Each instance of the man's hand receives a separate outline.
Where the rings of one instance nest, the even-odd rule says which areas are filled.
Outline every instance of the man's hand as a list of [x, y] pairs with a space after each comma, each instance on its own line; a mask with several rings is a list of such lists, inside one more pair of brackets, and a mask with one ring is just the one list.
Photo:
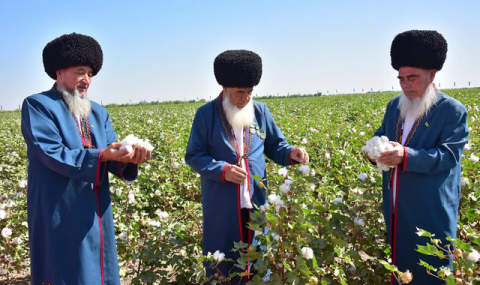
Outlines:
[[151, 158], [151, 151], [146, 150], [144, 147], [139, 147], [139, 146], [134, 149], [134, 155], [132, 156], [132, 160], [130, 163], [136, 164], [138, 165], [143, 163], [147, 161]]
[[247, 176], [247, 175], [246, 171], [239, 167], [231, 164], [229, 164], [226, 168], [224, 179], [228, 181], [232, 182], [236, 184], [243, 184]]
[[109, 161], [118, 161], [122, 163], [130, 163], [139, 164], [143, 163], [151, 158], [151, 151], [147, 151], [144, 147], [139, 147], [135, 148], [132, 152], [128, 152], [127, 149], [120, 150], [118, 149], [122, 146], [122, 142], [117, 142], [111, 144], [103, 151], [101, 159], [102, 162]]
[[295, 148], [291, 151], [290, 155], [290, 159], [293, 160], [297, 161], [302, 164], [305, 165], [309, 163], [309, 156], [305, 149], [301, 148]]
[[118, 161], [123, 163], [127, 163], [131, 161], [133, 155], [133, 151], [129, 153], [126, 149], [120, 150], [118, 149], [122, 146], [122, 142], [117, 142], [111, 144], [105, 149], [104, 150], [101, 157], [101, 162], [110, 161]]
[[379, 157], [378, 162], [380, 162], [386, 165], [392, 165], [394, 166], [399, 164], [403, 162], [404, 158], [404, 147], [400, 144], [396, 142], [389, 142], [389, 143], [393, 148], [393, 149], [383, 152], [381, 156]]

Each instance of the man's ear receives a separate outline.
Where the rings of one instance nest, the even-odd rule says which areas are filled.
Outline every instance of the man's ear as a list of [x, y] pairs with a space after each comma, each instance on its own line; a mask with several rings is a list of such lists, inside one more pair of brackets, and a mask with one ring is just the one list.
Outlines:
[[433, 83], [437, 70], [433, 69], [432, 69], [428, 72], [430, 72], [430, 83]]
[[57, 81], [59, 79], [61, 79], [63, 73], [63, 69], [59, 69], [61, 70], [56, 70]]

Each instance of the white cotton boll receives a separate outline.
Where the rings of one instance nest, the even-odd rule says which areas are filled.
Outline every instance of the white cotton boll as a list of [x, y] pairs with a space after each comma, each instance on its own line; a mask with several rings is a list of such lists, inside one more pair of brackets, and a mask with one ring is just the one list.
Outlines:
[[147, 119], [147, 124], [152, 124], [153, 122], [152, 118], [151, 120], [150, 118], [148, 121]]
[[355, 188], [351, 190], [353, 194], [359, 196], [363, 194], [363, 190], [362, 190], [358, 188]]
[[132, 134], [131, 134], [127, 136], [121, 141], [122, 143], [122, 147], [121, 145], [120, 150], [127, 149], [128, 152], [131, 152], [135, 147], [139, 146], [144, 148], [149, 151], [151, 151], [155, 148], [151, 145], [148, 139], [143, 140], [138, 138]]
[[290, 186], [294, 185], [293, 184], [293, 181], [289, 179], [287, 179], [283, 182], [286, 184]]
[[330, 159], [330, 153], [326, 152], [328, 153], [325, 153], [325, 157], [326, 159]]
[[15, 244], [19, 245], [19, 244], [23, 243], [22, 242], [21, 238], [17, 237], [16, 237], [12, 239], [12, 243]]
[[364, 136], [365, 134], [365, 132], [360, 132], [359, 134], [360, 136]]
[[0, 220], [1, 220], [5, 219], [7, 215], [6, 211], [2, 210], [0, 210]]
[[115, 191], [117, 196], [120, 196], [122, 193], [122, 188], [119, 187], [115, 189], [117, 190]]
[[278, 171], [278, 175], [283, 177], [287, 177], [288, 172], [286, 168], [284, 166], [282, 169], [281, 167]]
[[290, 186], [287, 184], [285, 183], [281, 185], [280, 188], [281, 192], [284, 194], [288, 194], [290, 191]]
[[146, 164], [145, 166], [145, 170], [150, 170], [151, 169], [151, 165], [150, 164]]
[[120, 240], [125, 241], [127, 238], [127, 234], [124, 232], [120, 233], [119, 236]]
[[357, 218], [354, 219], [355, 226], [356, 225], [360, 227], [363, 227], [365, 224], [363, 219], [357, 217]]
[[307, 247], [303, 247], [301, 250], [303, 257], [308, 260], [313, 259], [313, 250], [311, 248]]
[[467, 151], [471, 150], [471, 145], [472, 144], [468, 143], [466, 144], [465, 145], [464, 150]]
[[472, 154], [471, 155], [469, 159], [469, 161], [473, 163], [477, 163], [479, 161], [479, 157], [476, 156]]
[[128, 152], [129, 153], [133, 151], [133, 147], [130, 145], [125, 145], [124, 150], [125, 148]]
[[155, 191], [155, 195], [160, 196], [161, 195], [161, 191], [162, 190], [158, 189], [156, 190]]
[[171, 165], [172, 168], [177, 168], [181, 165], [179, 163], [175, 162], [174, 161]]
[[125, 137], [125, 139], [121, 142], [125, 142], [126, 145], [132, 145], [132, 146], [137, 144], [138, 140], [139, 139], [132, 134], [130, 134]]
[[270, 201], [270, 196], [272, 196], [271, 194], [269, 197], [269, 202], [278, 206], [283, 206], [284, 204], [284, 202], [279, 195], [273, 195], [276, 197], [272, 198], [273, 202]]
[[6, 227], [2, 229], [1, 234], [4, 238], [7, 238], [11, 236], [12, 234], [12, 230], [7, 227]]
[[310, 170], [308, 165], [301, 165], [299, 169], [302, 174], [307, 175], [310, 173]]
[[213, 255], [215, 261], [219, 262], [223, 261], [223, 260], [225, 256], [225, 254], [220, 252], [218, 249]]
[[21, 188], [25, 188], [27, 185], [27, 181], [23, 180], [21, 180], [18, 182], [18, 186]]
[[335, 205], [341, 203], [342, 203], [342, 198], [338, 197], [339, 198], [335, 198], [333, 201], [333, 202]]
[[344, 150], [340, 150], [338, 151], [343, 157], [345, 155], [345, 151]]
[[275, 204], [275, 202], [277, 199], [277, 195], [275, 194], [270, 194], [268, 197], [268, 202], [271, 204]]
[[479, 255], [478, 251], [474, 250], [469, 254], [468, 253], [467, 260], [468, 260], [475, 263], [480, 259], [480, 253]]
[[[375, 136], [366, 142], [366, 144], [362, 149], [362, 151], [366, 152], [369, 157], [375, 161], [377, 161], [383, 152], [389, 150], [393, 149], [393, 148], [389, 143], [388, 137], [384, 136], [379, 137]], [[380, 173], [384, 171], [388, 171], [395, 166], [389, 166], [382, 164], [384, 163], [377, 162], [377, 167]]]
[[315, 191], [316, 187], [314, 184], [311, 184], [307, 186], [307, 190], [312, 191], [312, 192]]
[[160, 227], [161, 225], [162, 224], [158, 221], [155, 221], [152, 220], [148, 221], [148, 224], [151, 226], [156, 227]]
[[144, 142], [143, 147], [148, 151], [153, 151], [154, 147], [151, 144], [147, 138]]
[[359, 176], [359, 178], [361, 181], [365, 181], [368, 177], [369, 176], [365, 173], [361, 173]]
[[135, 197], [133, 193], [129, 193], [127, 197], [128, 198], [128, 202], [131, 203], [133, 203], [135, 201]]
[[306, 138], [303, 138], [301, 142], [301, 144], [307, 144], [308, 142]]
[[169, 216], [170, 215], [166, 212], [160, 212], [158, 215], [160, 219], [167, 219]]
[[465, 178], [461, 178], [461, 185], [464, 186], [468, 185], [469, 183], [469, 179], [464, 177]]
[[6, 275], [8, 273], [6, 269], [0, 268], [0, 275]]

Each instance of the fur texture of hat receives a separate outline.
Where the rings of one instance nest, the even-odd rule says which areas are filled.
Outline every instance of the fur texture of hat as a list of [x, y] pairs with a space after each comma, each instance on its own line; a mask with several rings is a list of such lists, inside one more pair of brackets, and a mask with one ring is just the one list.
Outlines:
[[447, 49], [448, 51], [447, 43], [444, 37], [436, 31], [428, 30], [411, 30], [398, 34], [393, 40], [390, 53], [391, 57], [391, 64], [394, 69], [398, 70], [402, 67], [413, 67], [427, 69], [441, 70], [446, 59]]
[[228, 50], [223, 52], [216, 57], [214, 63], [214, 72], [217, 82], [224, 87], [250, 88], [259, 84], [262, 74], [262, 61], [260, 56], [252, 51], [242, 50]]
[[74, 33], [63, 35], [51, 41], [44, 47], [42, 55], [45, 72], [53, 79], [57, 80], [56, 71], [58, 70], [74, 66], [90, 66], [92, 69], [94, 77], [100, 70], [103, 63], [103, 54], [100, 44], [90, 36]]

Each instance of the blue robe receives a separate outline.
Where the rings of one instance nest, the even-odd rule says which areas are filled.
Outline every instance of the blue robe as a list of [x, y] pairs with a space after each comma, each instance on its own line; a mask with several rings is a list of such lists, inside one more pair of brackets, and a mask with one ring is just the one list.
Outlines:
[[[63, 101], [57, 94], [50, 90], [42, 93], [30, 96], [24, 100], [22, 110], [22, 132], [27, 145], [28, 167], [28, 192], [27, 199], [29, 238], [31, 262], [31, 284], [120, 284], [117, 256], [108, 178], [108, 171], [128, 181], [136, 180], [138, 168], [135, 164], [122, 164], [118, 162], [99, 162], [100, 152], [117, 139], [109, 119], [109, 115], [105, 109], [92, 101], [92, 113], [88, 116], [94, 149], [84, 149], [74, 121]], [[98, 192], [94, 191], [94, 184], [99, 185]]]
[[[225, 253], [225, 258], [237, 259], [240, 254], [231, 252], [235, 242], [239, 242], [241, 238], [240, 209], [240, 189], [238, 185], [224, 180], [225, 167], [229, 164], [235, 165], [237, 161], [237, 155], [227, 135], [231, 137], [231, 130], [224, 114], [220, 95], [218, 98], [204, 105], [197, 110], [193, 123], [185, 157], [185, 161], [197, 172], [201, 175], [202, 202], [203, 214], [203, 254], [213, 253], [218, 250]], [[296, 163], [288, 158], [293, 147], [289, 145], [275, 123], [266, 105], [258, 102], [254, 102], [255, 110], [255, 121], [259, 128], [264, 130], [266, 136], [263, 140], [256, 134], [248, 136], [246, 142], [251, 138], [250, 150], [248, 154], [249, 185], [252, 204], [259, 206], [266, 204], [266, 194], [265, 189], [261, 189], [258, 182], [250, 176], [257, 175], [266, 178], [267, 174], [264, 154], [278, 164], [286, 166]], [[233, 268], [234, 263], [222, 262], [219, 267], [222, 273], [228, 276], [228, 272]], [[216, 272], [207, 268], [207, 276], [211, 276]], [[249, 243], [253, 240], [254, 232], [250, 230]], [[232, 272], [242, 270], [236, 267]], [[238, 284], [238, 278], [231, 284]], [[245, 283], [245, 277], [240, 282]]]
[[[436, 102], [422, 119], [408, 146], [404, 147], [405, 155], [403, 163], [394, 170], [383, 173], [383, 200], [384, 216], [387, 226], [389, 240], [393, 241], [392, 248], [393, 252], [392, 261], [401, 271], [410, 270], [413, 275], [412, 285], [439, 284], [445, 284], [440, 280], [428, 275], [425, 268], [419, 265], [420, 259], [437, 268], [449, 265], [449, 261], [425, 255], [417, 252], [417, 245], [424, 245], [431, 240], [425, 237], [419, 237], [416, 233], [417, 227], [433, 233], [437, 239], [441, 239], [444, 246], [448, 244], [446, 237], [456, 238], [457, 226], [457, 218], [461, 192], [461, 158], [465, 144], [468, 140], [467, 113], [465, 107], [458, 101], [438, 91]], [[397, 123], [400, 113], [398, 108], [399, 102], [399, 95], [390, 101], [387, 107], [382, 125], [375, 134], [377, 136], [386, 135], [391, 142], [396, 140], [396, 133]], [[392, 191], [390, 185], [392, 171], [398, 171], [396, 200], [393, 208]], [[392, 214], [395, 214], [395, 220], [392, 221]]]

